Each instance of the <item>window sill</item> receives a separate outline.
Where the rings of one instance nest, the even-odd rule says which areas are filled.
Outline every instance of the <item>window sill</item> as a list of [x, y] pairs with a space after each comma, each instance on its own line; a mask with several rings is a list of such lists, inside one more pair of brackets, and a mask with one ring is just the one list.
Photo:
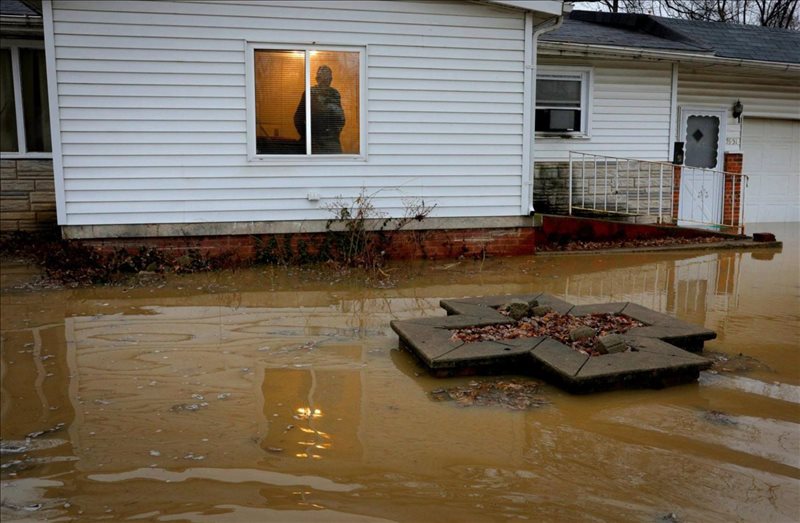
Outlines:
[[20, 153], [4, 152], [0, 152], [0, 159], [5, 160], [28, 160], [43, 159], [52, 160], [53, 156], [52, 153]]
[[535, 133], [535, 139], [558, 140], [587, 140], [591, 139], [591, 135], [585, 134], [556, 133]]
[[366, 156], [355, 155], [317, 156], [294, 156], [272, 155], [257, 155], [248, 157], [248, 163], [260, 163], [272, 165], [353, 165], [364, 164], [367, 160]]

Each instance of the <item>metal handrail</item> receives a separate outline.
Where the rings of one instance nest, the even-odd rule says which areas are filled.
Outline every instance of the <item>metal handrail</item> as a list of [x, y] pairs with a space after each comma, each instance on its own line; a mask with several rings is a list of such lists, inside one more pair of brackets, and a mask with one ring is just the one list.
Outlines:
[[[724, 191], [726, 177], [731, 176], [731, 211], [738, 211], [737, 216], [731, 215], [731, 223], [716, 223], [712, 220], [696, 220], [680, 218], [681, 222], [743, 228], [745, 190], [749, 183], [749, 176], [741, 173], [734, 173], [712, 169], [681, 166], [667, 162], [637, 159], [587, 153], [576, 151], [569, 152], [568, 212], [571, 216], [576, 209], [627, 215], [643, 215], [642, 208], [641, 186], [645, 186], [646, 202], [644, 214], [649, 214], [653, 209], [655, 200], [658, 216], [658, 223], [666, 222], [665, 211], [670, 219], [677, 215], [674, 207], [675, 173], [676, 167], [681, 167], [681, 176], [718, 176]], [[575, 188], [575, 163], [580, 165], [580, 205], [575, 205], [573, 192]], [[620, 209], [620, 180], [623, 163], [624, 171], [623, 178], [628, 185], [632, 185], [624, 196], [624, 210]], [[609, 179], [612, 183], [613, 209], [609, 209]], [[700, 198], [702, 216], [706, 213], [705, 200]], [[657, 174], [657, 199], [652, 198], [656, 189], [652, 183]], [[723, 197], [720, 210], [724, 222], [725, 198]], [[630, 203], [631, 195], [636, 199], [635, 211], [631, 209]], [[669, 181], [670, 192], [664, 194], [665, 181]], [[602, 164], [602, 181], [598, 171], [598, 163]], [[630, 162], [636, 162], [635, 175], [631, 166]], [[587, 178], [587, 163], [591, 163], [591, 169]], [[613, 179], [609, 167], [610, 163], [613, 168]], [[587, 189], [590, 193], [590, 197], [587, 201]], [[665, 173], [670, 179], [665, 180]], [[603, 184], [600, 189], [598, 183]]]

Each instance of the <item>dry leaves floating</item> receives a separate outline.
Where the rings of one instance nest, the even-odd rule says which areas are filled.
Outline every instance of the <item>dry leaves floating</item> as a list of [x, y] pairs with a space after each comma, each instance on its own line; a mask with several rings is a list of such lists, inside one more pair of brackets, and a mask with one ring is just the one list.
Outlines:
[[514, 379], [506, 380], [500, 380], [487, 381], [472, 381], [465, 386], [461, 386], [444, 389], [437, 389], [431, 392], [431, 397], [435, 400], [440, 401], [453, 400], [458, 405], [463, 407], [474, 406], [498, 406], [514, 410], [524, 410], [541, 406], [547, 404], [546, 400], [537, 396], [539, 389], [539, 383], [535, 381]]

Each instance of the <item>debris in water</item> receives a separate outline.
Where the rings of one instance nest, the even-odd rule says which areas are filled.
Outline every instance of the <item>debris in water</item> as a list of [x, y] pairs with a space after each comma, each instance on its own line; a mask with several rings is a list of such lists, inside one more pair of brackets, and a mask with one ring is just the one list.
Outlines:
[[29, 433], [26, 437], [30, 439], [34, 439], [45, 435], [57, 432], [64, 429], [66, 425], [63, 421], [53, 427], [40, 431], [33, 432]]
[[727, 414], [723, 412], [715, 410], [705, 411], [702, 416], [702, 419], [714, 424], [725, 426], [733, 426], [738, 425], [738, 422]]
[[205, 456], [201, 455], [194, 455], [196, 454], [190, 452], [184, 456], [183, 455], [183, 459], [200, 461], [205, 459]]
[[755, 358], [741, 353], [737, 355], [729, 355], [722, 353], [706, 353], [712, 358], [714, 362], [711, 368], [711, 371], [731, 373], [735, 372], [744, 373], [758, 370], [759, 371], [773, 372], [773, 370], [767, 365]]
[[33, 465], [29, 461], [17, 460], [13, 460], [0, 464], [0, 470], [7, 471], [12, 476], [19, 472], [33, 468]]
[[29, 446], [25, 445], [18, 441], [13, 441], [11, 442], [0, 442], [0, 455], [7, 454], [12, 454], [23, 453], [29, 450], [30, 448]]
[[266, 449], [268, 452], [279, 453], [283, 452], [284, 450], [283, 448], [277, 447], [267, 447]]
[[221, 393], [216, 396], [218, 400], [224, 400], [228, 399], [231, 395], [231, 393]]
[[157, 457], [161, 456], [161, 454], [159, 451], [155, 450], [150, 450], [149, 453], [150, 456]]
[[460, 406], [466, 407], [471, 406], [499, 406], [514, 410], [524, 410], [545, 405], [550, 403], [537, 395], [540, 386], [539, 382], [531, 380], [512, 379], [508, 380], [499, 379], [479, 382], [473, 380], [465, 386], [459, 386], [446, 389], [436, 389], [430, 393], [432, 398], [437, 401], [453, 400]]
[[203, 401], [205, 399], [203, 395], [199, 394], [193, 394], [191, 395], [192, 399], [195, 399], [199, 401]]
[[187, 403], [173, 405], [169, 410], [172, 412], [180, 412], [184, 411], [195, 412], [199, 410], [208, 406], [209, 405], [205, 402], [198, 404], [185, 404]]

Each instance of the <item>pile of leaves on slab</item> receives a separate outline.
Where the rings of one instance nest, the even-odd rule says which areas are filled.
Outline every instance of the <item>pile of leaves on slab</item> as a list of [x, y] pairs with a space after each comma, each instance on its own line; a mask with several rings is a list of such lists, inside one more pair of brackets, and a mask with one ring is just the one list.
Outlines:
[[635, 239], [625, 239], [605, 241], [598, 242], [594, 241], [579, 241], [575, 240], [564, 243], [551, 243], [537, 246], [537, 251], [575, 251], [651, 247], [662, 247], [676, 245], [701, 244], [717, 243], [728, 240], [729, 238], [718, 236], [710, 236], [708, 237], [696, 237], [692, 238], [678, 237], [647, 238]]
[[513, 410], [525, 410], [542, 406], [549, 402], [538, 396], [540, 383], [533, 380], [511, 379], [497, 379], [482, 381], [471, 381], [467, 385], [433, 390], [430, 394], [432, 399], [439, 401], [455, 401], [457, 405], [462, 407], [477, 406], [498, 406]]
[[[541, 316], [527, 317], [510, 324], [501, 324], [478, 327], [471, 327], [453, 330], [452, 339], [467, 342], [496, 341], [527, 337], [539, 337], [546, 336], [554, 339], [580, 352], [593, 356], [603, 355], [597, 348], [598, 339], [609, 334], [622, 334], [635, 327], [640, 327], [644, 324], [627, 316], [620, 314], [599, 313], [582, 316], [574, 316], [553, 311]], [[580, 327], [588, 327], [594, 330], [595, 335], [586, 337], [576, 340], [571, 339], [570, 333]]]

